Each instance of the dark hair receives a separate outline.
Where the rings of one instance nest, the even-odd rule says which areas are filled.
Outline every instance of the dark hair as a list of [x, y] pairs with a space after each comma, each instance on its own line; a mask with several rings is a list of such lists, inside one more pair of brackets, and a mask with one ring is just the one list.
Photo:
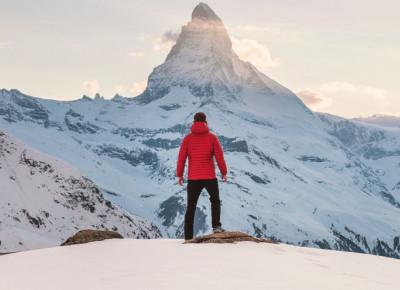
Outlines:
[[201, 112], [197, 112], [194, 116], [194, 121], [197, 122], [208, 122], [206, 121], [206, 117], [205, 113]]

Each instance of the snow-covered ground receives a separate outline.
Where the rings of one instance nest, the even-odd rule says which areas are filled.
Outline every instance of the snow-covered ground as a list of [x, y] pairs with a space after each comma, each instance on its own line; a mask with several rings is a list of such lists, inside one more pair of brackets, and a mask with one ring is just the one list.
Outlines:
[[298, 247], [281, 244], [257, 244], [249, 242], [243, 242], [236, 244], [183, 244], [181, 240], [141, 240], [127, 239], [125, 240], [111, 240], [75, 246], [50, 248], [0, 256], [0, 290], [70, 290], [149, 289], [251, 289], [342, 290], [346, 289], [357, 290], [399, 289], [400, 260], [369, 255]]

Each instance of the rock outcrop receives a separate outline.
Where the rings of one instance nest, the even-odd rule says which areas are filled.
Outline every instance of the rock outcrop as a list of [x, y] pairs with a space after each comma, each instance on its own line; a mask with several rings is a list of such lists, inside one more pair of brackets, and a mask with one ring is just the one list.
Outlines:
[[78, 232], [74, 235], [69, 238], [63, 243], [60, 245], [63, 246], [78, 244], [82, 244], [97, 241], [101, 241], [107, 239], [123, 239], [123, 236], [117, 232], [113, 231], [103, 230], [105, 231], [99, 230], [92, 230], [88, 229], [86, 230], [82, 230]]
[[277, 242], [269, 239], [257, 238], [256, 238], [245, 233], [244, 233], [237, 231], [226, 231], [228, 232], [217, 233], [196, 237], [191, 240], [184, 242], [187, 243], [232, 243], [244, 241], [249, 241], [259, 243], [272, 243], [276, 244]]

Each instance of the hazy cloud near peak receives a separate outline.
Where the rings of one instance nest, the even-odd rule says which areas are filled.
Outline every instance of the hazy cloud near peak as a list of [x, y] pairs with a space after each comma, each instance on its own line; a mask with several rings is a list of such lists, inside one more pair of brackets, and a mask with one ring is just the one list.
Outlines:
[[[242, 39], [231, 37], [233, 50], [235, 51], [242, 60], [250, 62], [262, 71], [266, 71], [271, 68], [277, 67], [281, 65], [281, 61], [277, 58], [273, 58], [268, 47], [253, 39]], [[176, 41], [181, 33], [174, 31], [170, 30], [165, 32], [159, 37], [153, 38], [153, 50], [167, 55]]]
[[301, 90], [296, 93], [303, 101], [306, 105], [310, 105], [311, 106], [320, 104], [323, 100], [322, 94], [319, 92], [308, 90]]
[[311, 109], [316, 110], [328, 107], [332, 104], [332, 100], [324, 95], [322, 92], [315, 90], [307, 89], [304, 89], [297, 91], [296, 94], [305, 104], [311, 108]]
[[175, 43], [179, 36], [179, 33], [174, 31], [169, 30], [169, 31], [164, 32], [160, 37], [155, 37], [153, 40], [154, 43], [153, 48], [156, 51], [160, 52], [164, 54], [167, 54]]
[[279, 59], [272, 57], [268, 47], [255, 40], [251, 39], [238, 39], [232, 36], [232, 43], [233, 49], [242, 60], [247, 61], [251, 63], [261, 70], [264, 71], [268, 70], [268, 69], [280, 66], [281, 62]]
[[180, 34], [181, 33], [173, 31], [169, 30], [171, 31], [166, 31], [161, 37], [161, 38], [163, 42], [167, 42], [171, 41], [176, 42], [176, 41], [178, 38]]

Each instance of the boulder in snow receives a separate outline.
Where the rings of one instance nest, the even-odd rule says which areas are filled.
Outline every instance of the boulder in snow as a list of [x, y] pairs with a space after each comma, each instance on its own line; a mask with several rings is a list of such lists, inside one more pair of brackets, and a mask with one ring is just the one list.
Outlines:
[[276, 243], [278, 242], [268, 239], [266, 239], [256, 238], [247, 234], [237, 231], [226, 231], [228, 232], [217, 233], [196, 237], [194, 239], [184, 242], [187, 243], [233, 243], [241, 241], [250, 241], [260, 243]]
[[74, 235], [69, 238], [63, 243], [60, 245], [63, 246], [70, 245], [87, 243], [97, 241], [101, 241], [107, 239], [123, 239], [123, 236], [117, 232], [113, 231], [104, 230], [97, 230], [85, 229], [87, 230], [82, 230], [78, 232]]

